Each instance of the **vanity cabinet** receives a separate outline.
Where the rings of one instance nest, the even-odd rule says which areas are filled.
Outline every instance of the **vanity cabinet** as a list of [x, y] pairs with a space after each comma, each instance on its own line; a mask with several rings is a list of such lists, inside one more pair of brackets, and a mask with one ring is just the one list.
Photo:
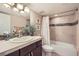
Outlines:
[[30, 55], [32, 51], [32, 50], [36, 49], [36, 44], [34, 43], [21, 49], [20, 50], [20, 54], [21, 56]]
[[32, 53], [33, 51], [33, 56], [41, 56], [42, 54], [42, 45], [41, 41], [37, 41], [39, 42], [36, 42], [36, 49], [33, 50]]
[[5, 56], [42, 56], [42, 40], [41, 40], [39, 41], [38, 41], [32, 44], [22, 48], [18, 50], [7, 55]]
[[31, 55], [36, 56], [42, 56], [42, 54], [41, 47], [37, 47], [36, 49], [32, 51], [33, 54]]

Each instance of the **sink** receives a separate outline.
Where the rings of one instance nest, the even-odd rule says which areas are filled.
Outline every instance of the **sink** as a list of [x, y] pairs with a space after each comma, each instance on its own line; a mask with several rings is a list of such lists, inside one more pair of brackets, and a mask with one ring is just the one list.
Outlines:
[[8, 40], [11, 42], [25, 42], [30, 40], [34, 38], [31, 36], [25, 36], [21, 37], [16, 37]]

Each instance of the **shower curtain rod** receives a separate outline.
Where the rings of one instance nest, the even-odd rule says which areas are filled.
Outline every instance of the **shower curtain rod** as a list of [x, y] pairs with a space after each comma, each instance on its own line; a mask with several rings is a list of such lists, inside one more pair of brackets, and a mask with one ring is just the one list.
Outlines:
[[78, 11], [78, 8], [70, 10], [64, 12], [58, 13], [56, 14], [68, 13], [66, 12], [74, 11]]

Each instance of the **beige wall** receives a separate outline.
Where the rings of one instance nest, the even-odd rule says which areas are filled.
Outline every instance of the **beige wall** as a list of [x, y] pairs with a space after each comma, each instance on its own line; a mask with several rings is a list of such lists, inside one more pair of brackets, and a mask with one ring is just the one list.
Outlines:
[[[57, 26], [53, 27], [54, 26], [50, 27], [50, 36], [51, 40], [62, 41], [67, 43], [74, 44], [75, 46], [76, 42], [76, 26]], [[50, 24], [54, 24], [67, 23], [74, 22], [75, 20], [75, 15], [71, 15], [69, 16], [59, 17], [51, 19]]]
[[[40, 28], [41, 28], [41, 25], [42, 17], [33, 11], [31, 11], [30, 14], [30, 24], [35, 26], [35, 29], [36, 27], [37, 29], [38, 24]], [[36, 29], [36, 30], [35, 35], [40, 35], [41, 34], [41, 30], [42, 29], [38, 30]], [[40, 23], [37, 22], [38, 18], [40, 22]]]
[[22, 16], [15, 15], [11, 15], [11, 28], [12, 30], [14, 26], [20, 27], [24, 27], [26, 24], [26, 18]]
[[[79, 24], [78, 22], [77, 29], [77, 41], [76, 39], [77, 47], [76, 45], [78, 54], [79, 56]], [[78, 20], [79, 23], [79, 9], [77, 13], [76, 12], [77, 17], [76, 17]]]

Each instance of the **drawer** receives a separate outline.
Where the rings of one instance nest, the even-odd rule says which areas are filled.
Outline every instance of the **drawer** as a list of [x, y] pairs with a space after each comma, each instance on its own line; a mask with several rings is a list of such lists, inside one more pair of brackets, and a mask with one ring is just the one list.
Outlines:
[[22, 56], [26, 55], [26, 54], [31, 52], [32, 50], [36, 48], [36, 44], [34, 43], [21, 49], [20, 50], [20, 55]]

